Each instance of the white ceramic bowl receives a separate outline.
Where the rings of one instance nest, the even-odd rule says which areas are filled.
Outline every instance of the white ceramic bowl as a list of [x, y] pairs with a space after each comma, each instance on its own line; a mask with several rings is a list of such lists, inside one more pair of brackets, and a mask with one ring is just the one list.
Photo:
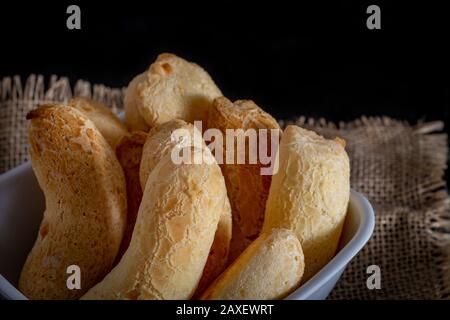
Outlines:
[[[21, 269], [30, 250], [35, 240], [45, 207], [45, 200], [34, 175], [30, 161], [5, 173], [0, 176], [0, 295], [7, 299], [27, 299], [16, 288]], [[359, 193], [352, 191], [347, 216], [342, 235], [338, 252], [334, 258], [318, 273], [306, 283], [290, 295], [286, 299], [325, 299], [333, 288], [347, 265], [362, 248], [371, 236], [374, 226], [374, 212], [369, 202]]]

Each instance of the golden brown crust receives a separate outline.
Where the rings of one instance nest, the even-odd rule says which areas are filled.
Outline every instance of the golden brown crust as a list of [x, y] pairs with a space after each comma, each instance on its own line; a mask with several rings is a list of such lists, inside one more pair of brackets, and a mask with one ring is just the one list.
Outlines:
[[125, 102], [126, 109], [130, 115], [130, 123], [133, 115], [140, 114], [134, 117], [138, 119], [142, 117], [147, 125], [152, 127], [174, 119], [180, 119], [190, 122], [197, 120], [201, 120], [206, 121], [208, 113], [214, 98], [221, 96], [221, 92], [217, 87], [207, 72], [197, 65], [189, 62], [172, 54], [165, 53], [158, 56], [156, 60], [149, 68], [147, 72], [139, 76], [134, 81], [127, 92], [127, 96]]
[[120, 260], [129, 245], [134, 228], [137, 215], [142, 198], [142, 189], [140, 184], [139, 173], [140, 166], [143, 150], [143, 146], [147, 137], [147, 133], [140, 131], [136, 131], [123, 137], [116, 147], [116, 155], [123, 169], [126, 181], [127, 201], [128, 206], [127, 223], [121, 245], [119, 252], [116, 259], [116, 263]]
[[[122, 170], [110, 146], [93, 123], [75, 109], [67, 106], [53, 105], [31, 111], [26, 118], [31, 120], [29, 131], [30, 154], [34, 171], [46, 199], [46, 208], [36, 241], [23, 267], [19, 282], [19, 288], [29, 299], [76, 299], [106, 275], [110, 270], [118, 251], [126, 222], [126, 199], [125, 182]], [[66, 285], [67, 275], [66, 270], [71, 265], [78, 265], [81, 270], [81, 290], [69, 290]]]
[[[236, 164], [237, 152], [235, 148], [235, 164], [222, 164], [221, 168], [225, 178], [229, 197], [232, 209], [233, 221], [233, 234], [230, 249], [230, 261], [232, 261], [258, 236], [263, 222], [264, 216], [265, 205], [270, 185], [271, 175], [261, 175], [261, 163], [250, 164], [246, 156], [246, 164]], [[224, 97], [215, 99], [208, 120], [208, 128], [215, 128], [220, 130], [224, 135], [227, 129], [279, 129], [279, 126], [275, 119], [256, 105], [253, 101], [247, 100], [239, 100], [233, 103]], [[267, 141], [268, 149], [270, 151], [270, 141]], [[226, 145], [226, 137], [224, 140], [224, 148]], [[248, 146], [247, 144], [246, 155], [248, 155]], [[225, 148], [223, 153], [225, 156]]]
[[208, 258], [203, 271], [202, 277], [199, 282], [198, 286], [194, 295], [194, 298], [199, 297], [204, 291], [224, 270], [227, 264], [229, 253], [230, 243], [232, 235], [232, 221], [231, 208], [227, 195], [224, 203], [224, 207], [221, 212], [220, 218]]
[[139, 98], [138, 93], [138, 86], [145, 82], [146, 77], [146, 73], [142, 73], [133, 78], [129, 84], [125, 92], [124, 97], [124, 102], [125, 120], [127, 127], [129, 131], [140, 131], [149, 132], [150, 127], [145, 121], [139, 112], [138, 107], [138, 102]]
[[[160, 159], [171, 152], [174, 147], [194, 145], [194, 132], [198, 135], [200, 145], [204, 148], [207, 148], [204, 142], [201, 138], [201, 134], [193, 125], [177, 119], [165, 123], [152, 128], [149, 132], [144, 148], [140, 170], [140, 176], [141, 186], [145, 186], [149, 175]], [[221, 213], [220, 218], [211, 250], [195, 295], [197, 296], [222, 272], [226, 265], [230, 243], [232, 229], [231, 209], [227, 196]], [[182, 131], [178, 139], [174, 140], [170, 138], [177, 129], [183, 129], [186, 134], [184, 139]]]
[[266, 209], [263, 231], [276, 227], [287, 228], [293, 230], [301, 242], [305, 257], [305, 270], [304, 281], [308, 280], [327, 263], [334, 255], [338, 244], [348, 205], [350, 190], [349, 176], [350, 176], [349, 160], [341, 139], [335, 140], [327, 140], [313, 132], [301, 128], [297, 126], [288, 126], [283, 133], [279, 149], [279, 170], [273, 177]]
[[[225, 184], [218, 165], [214, 162], [210, 164], [175, 164], [172, 160], [170, 154], [166, 154], [157, 164], [148, 177], [130, 246], [117, 266], [98, 284], [85, 295], [82, 299], [189, 299], [193, 294], [199, 281], [211, 247], [226, 195]], [[209, 149], [194, 149], [194, 154], [199, 152], [212, 159]]]
[[[141, 187], [145, 188], [148, 176], [162, 157], [171, 152], [174, 147], [178, 148], [188, 146], [194, 146], [194, 133], [197, 133], [199, 147], [207, 147], [206, 146], [201, 138], [201, 133], [198, 132], [192, 124], [189, 124], [182, 120], [176, 119], [154, 127], [148, 132], [148, 136], [144, 145], [143, 154], [140, 169], [140, 179]], [[180, 138], [176, 140], [172, 140], [172, 135], [178, 129], [180, 133]]]
[[302, 249], [299, 241], [295, 235], [290, 230], [284, 229], [273, 229], [268, 232], [263, 233], [242, 252], [242, 253], [216, 280], [205, 292], [200, 298], [210, 300], [246, 300], [281, 299], [297, 288], [301, 280], [304, 268], [304, 259]]
[[123, 136], [127, 134], [128, 132], [125, 126], [115, 114], [107, 107], [101, 103], [82, 97], [78, 97], [71, 100], [68, 105], [78, 110], [87, 118], [92, 121], [101, 133], [111, 146], [114, 149], [117, 144]]

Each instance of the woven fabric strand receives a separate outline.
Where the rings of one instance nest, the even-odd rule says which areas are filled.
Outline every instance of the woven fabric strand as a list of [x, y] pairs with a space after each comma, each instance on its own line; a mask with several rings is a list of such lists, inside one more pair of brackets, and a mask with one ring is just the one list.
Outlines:
[[[450, 203], [443, 176], [446, 168], [448, 148], [447, 135], [438, 133], [444, 125], [440, 122], [419, 124], [414, 126], [387, 118], [362, 118], [353, 122], [336, 125], [323, 120], [314, 120], [301, 117], [292, 121], [281, 122], [282, 126], [288, 123], [294, 123], [328, 137], [340, 136], [346, 140], [352, 168], [352, 187], [366, 195], [374, 206], [376, 213], [376, 227], [372, 238], [360, 253], [349, 265], [329, 298], [334, 299], [437, 299], [450, 297], [450, 236], [446, 231], [450, 230]], [[113, 89], [79, 80], [72, 89], [67, 78], [52, 77], [46, 91], [43, 77], [31, 75], [23, 86], [19, 77], [0, 79], [0, 174], [26, 161], [27, 155], [26, 113], [37, 105], [47, 103], [66, 102], [73, 96], [85, 96], [104, 103], [117, 112], [122, 109], [123, 89]], [[368, 265], [379, 265], [382, 273], [382, 290], [368, 290], [366, 285]]]

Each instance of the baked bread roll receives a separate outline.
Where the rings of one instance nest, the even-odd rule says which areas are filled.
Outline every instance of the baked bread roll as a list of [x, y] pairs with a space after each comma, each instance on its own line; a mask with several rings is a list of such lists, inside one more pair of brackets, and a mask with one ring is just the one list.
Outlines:
[[[95, 125], [76, 109], [60, 105], [53, 105], [39, 108], [28, 113], [27, 117], [30, 121], [29, 134], [29, 148], [33, 169], [46, 200], [46, 207], [36, 241], [24, 264], [19, 281], [19, 290], [30, 299], [76, 299], [104, 277], [111, 269], [122, 239], [126, 221], [126, 200], [125, 181], [121, 167], [112, 149]], [[79, 266], [81, 273], [81, 290], [68, 290], [66, 282], [68, 277], [67, 268], [72, 265]]]
[[311, 131], [290, 124], [284, 131], [279, 148], [279, 165], [278, 172], [273, 176], [267, 203], [263, 231], [267, 231], [273, 228], [285, 228], [293, 230], [301, 242], [305, 258], [305, 268], [304, 281], [309, 279], [326, 264], [334, 255], [337, 248], [346, 214], [350, 191], [350, 177], [349, 159], [345, 150], [345, 142], [338, 138], [334, 140], [328, 140]]
[[142, 73], [134, 78], [129, 84], [125, 92], [124, 97], [125, 122], [129, 131], [142, 131], [147, 132], [150, 128], [149, 126], [139, 112], [138, 108], [139, 94], [138, 87], [145, 83], [146, 78], [146, 74]]
[[[180, 148], [194, 145], [194, 139], [197, 139], [197, 145], [203, 148], [207, 148], [201, 137], [201, 133], [192, 125], [178, 119], [172, 120], [161, 125], [155, 127], [150, 130], [146, 141], [144, 147], [140, 170], [140, 176], [141, 186], [145, 187], [148, 177], [153, 169], [163, 156], [171, 153], [173, 148]], [[219, 223], [216, 231], [215, 236], [205, 268], [197, 289], [195, 296], [202, 292], [224, 269], [227, 263], [232, 229], [231, 208], [227, 196], [224, 202], [224, 207], [221, 211]], [[178, 134], [175, 134], [175, 130], [183, 129]], [[171, 138], [173, 133], [176, 139]]]
[[[127, 122], [137, 127], [142, 125], [139, 119], [142, 117], [148, 126], [152, 127], [174, 119], [180, 119], [190, 122], [197, 120], [206, 121], [209, 110], [212, 104], [213, 99], [222, 95], [219, 89], [205, 70], [198, 66], [172, 54], [165, 53], [159, 55], [157, 59], [144, 74], [138, 75], [131, 83], [126, 95], [125, 104], [125, 109], [127, 113]], [[136, 108], [140, 118], [136, 113]]]
[[142, 189], [140, 184], [139, 173], [140, 166], [143, 150], [143, 146], [147, 137], [147, 133], [140, 131], [136, 131], [123, 137], [116, 147], [116, 155], [122, 167], [125, 177], [126, 182], [127, 204], [128, 211], [127, 216], [127, 222], [119, 253], [115, 261], [118, 262], [128, 247], [130, 242], [139, 208], [142, 198]]
[[206, 146], [201, 136], [201, 134], [193, 125], [179, 119], [175, 119], [154, 127], [148, 132], [148, 136], [145, 142], [143, 149], [142, 159], [140, 167], [140, 183], [142, 188], [144, 189], [149, 175], [153, 169], [163, 156], [171, 153], [173, 148], [181, 149], [188, 146], [194, 146], [194, 139], [197, 139], [197, 147], [202, 148]]
[[273, 229], [266, 233], [263, 233], [253, 242], [244, 251], [219, 277], [203, 294], [202, 299], [217, 300], [254, 300], [277, 299], [283, 298], [298, 287], [300, 283], [304, 269], [304, 259], [302, 249], [299, 241], [295, 235], [289, 230], [285, 229]]
[[[259, 160], [254, 164], [250, 163], [248, 155], [250, 151], [248, 139], [246, 145], [246, 159], [245, 164], [237, 164], [238, 150], [235, 142], [234, 163], [228, 165], [225, 160], [227, 140], [226, 135], [226, 129], [269, 129], [275, 129], [279, 130], [279, 126], [275, 119], [261, 109], [252, 100], [238, 100], [233, 103], [224, 97], [215, 99], [208, 121], [208, 128], [215, 128], [220, 130], [224, 135], [223, 151], [224, 159], [221, 169], [225, 178], [228, 194], [232, 209], [233, 223], [233, 232], [230, 250], [230, 261], [232, 261], [258, 236], [263, 223], [265, 207], [271, 181], [271, 175], [262, 175], [260, 170], [263, 166]], [[271, 151], [270, 133], [268, 133], [267, 150]], [[259, 141], [259, 136], [256, 144], [261, 145], [263, 141]]]
[[92, 121], [107, 141], [112, 146], [113, 150], [121, 138], [128, 133], [128, 132], [125, 126], [115, 114], [107, 107], [101, 103], [82, 97], [78, 97], [73, 99], [69, 102], [69, 106], [73, 107], [82, 113], [87, 118]]
[[[226, 196], [225, 184], [218, 165], [213, 160], [211, 165], [204, 162], [200, 164], [175, 164], [168, 153], [155, 166], [148, 177], [130, 245], [118, 265], [99, 283], [87, 292], [83, 299], [189, 299], [193, 294], [201, 277], [214, 237]], [[207, 148], [193, 148], [192, 154], [201, 153], [212, 161], [213, 157]]]
[[196, 298], [223, 272], [227, 264], [229, 254], [230, 242], [232, 235], [232, 223], [231, 208], [227, 195], [220, 215], [220, 219], [214, 236], [214, 240], [206, 263], [202, 275], [195, 293], [193, 297]]

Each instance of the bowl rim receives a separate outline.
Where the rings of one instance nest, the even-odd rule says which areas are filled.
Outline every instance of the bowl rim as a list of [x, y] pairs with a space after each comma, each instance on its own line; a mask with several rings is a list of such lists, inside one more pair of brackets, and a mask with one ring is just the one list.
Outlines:
[[[15, 300], [28, 300], [26, 296], [8, 280], [0, 273], [0, 299]], [[32, 164], [31, 166], [31, 161], [27, 161], [1, 174], [0, 175], [0, 184], [4, 183], [4, 181], [7, 181], [15, 176], [23, 173], [27, 171], [27, 170], [31, 170]]]
[[2, 183], [4, 179], [5, 180], [9, 179], [14, 176], [22, 172], [23, 171], [27, 170], [32, 167], [31, 161], [29, 160], [7, 171], [0, 174], [0, 183]]
[[365, 245], [372, 236], [375, 224], [375, 214], [372, 206], [365, 196], [355, 190], [351, 189], [350, 199], [349, 203], [356, 207], [355, 213], [359, 214], [360, 222], [358, 228], [355, 234], [351, 239], [332, 259], [329, 263], [303, 285], [284, 299], [288, 300], [302, 300], [307, 299], [327, 283], [340, 272], [344, 270], [346, 266], [359, 252]]

